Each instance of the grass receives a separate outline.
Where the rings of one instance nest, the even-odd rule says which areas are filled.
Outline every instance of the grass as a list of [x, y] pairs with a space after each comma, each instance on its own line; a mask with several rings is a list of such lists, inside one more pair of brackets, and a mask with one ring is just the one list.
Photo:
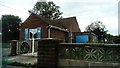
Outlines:
[[28, 63], [30, 64], [16, 62], [12, 62], [2, 61], [3, 65], [9, 65], [14, 66], [18, 66], [26, 68], [31, 68], [32, 66], [32, 64]]
[[31, 64], [27, 64], [16, 62], [12, 62], [14, 63], [8, 63], [8, 65], [17, 66], [29, 67], [33, 66]]

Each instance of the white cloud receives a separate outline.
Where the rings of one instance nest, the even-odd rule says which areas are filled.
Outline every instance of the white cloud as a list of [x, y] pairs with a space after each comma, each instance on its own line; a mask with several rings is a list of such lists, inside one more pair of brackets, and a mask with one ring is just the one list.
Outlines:
[[0, 5], [1, 3], [0, 8], [1, 6], [0, 11], [1, 9], [0, 15], [9, 14], [14, 15], [18, 15], [16, 16], [22, 17], [20, 18], [24, 21], [29, 15], [28, 10], [32, 9], [34, 5], [37, 1], [37, 0], [32, 1], [34, 0], [31, 1], [27, 0], [11, 0], [13, 1], [9, 0], [3, 0], [5, 1], [0, 1]]
[[106, 25], [106, 29], [108, 29], [108, 33], [112, 33], [114, 35], [118, 34], [118, 18], [114, 17], [108, 17], [107, 19], [107, 17], [103, 19], [100, 20], [103, 21], [103, 24]]
[[[84, 31], [86, 26], [90, 24], [92, 22], [97, 21], [95, 20], [99, 20], [103, 22], [104, 22], [106, 27], [109, 32], [110, 33], [115, 35], [119, 33], [118, 32], [117, 24], [118, 26], [117, 22], [118, 24], [117, 17], [118, 13], [117, 12], [118, 1], [117, 0], [111, 1], [110, 0], [104, 1], [103, 0], [101, 1], [100, 2], [95, 0], [96, 1], [92, 0], [93, 1], [87, 0], [87, 2], [81, 2], [83, 1], [77, 2], [72, 2], [74, 3], [70, 2], [66, 2], [68, 3], [64, 5], [66, 6], [62, 8], [64, 10], [64, 14], [63, 15], [67, 17], [72, 16], [76, 16], [79, 23], [79, 25], [82, 31]], [[112, 26], [110, 28], [110, 25], [114, 25]], [[64, 6], [63, 4], [62, 6]], [[109, 21], [109, 25], [108, 23]]]
[[[84, 31], [86, 26], [90, 24], [92, 22], [98, 20], [103, 21], [105, 23], [106, 27], [109, 31], [109, 32], [113, 34], [117, 34], [118, 33], [117, 26], [117, 14], [118, 16], [117, 12], [117, 8], [118, 4], [117, 6], [119, 0], [50, 0], [56, 3], [55, 4], [60, 6], [60, 9], [63, 13], [63, 17], [67, 17], [76, 16], [79, 23], [80, 28], [83, 32]], [[23, 19], [21, 20], [25, 20], [29, 15], [28, 10], [32, 9], [34, 5], [38, 0], [11, 0], [13, 1], [9, 0], [3, 0], [2, 3], [3, 1], [2, 5], [3, 4], [16, 9], [21, 10], [22, 11], [17, 11], [9, 8], [3, 7], [5, 6], [0, 6], [0, 12], [1, 10], [0, 14], [11, 14], [20, 16]], [[115, 25], [113, 26], [109, 27], [111, 26], [109, 25]], [[46, 1], [51, 1], [49, 0], [48, 0]], [[25, 12], [20, 12], [23, 11]]]
[[88, 2], [92, 3], [90, 2], [98, 3], [102, 3], [109, 2], [113, 3], [114, 2], [118, 2], [120, 0], [48, 0], [46, 1], [50, 1], [61, 2]]

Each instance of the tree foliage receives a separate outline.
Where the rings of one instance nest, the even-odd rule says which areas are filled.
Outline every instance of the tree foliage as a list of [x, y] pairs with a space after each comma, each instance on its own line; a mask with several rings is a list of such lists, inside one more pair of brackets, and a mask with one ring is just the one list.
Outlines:
[[2, 41], [2, 20], [0, 18], [0, 44]]
[[106, 37], [107, 32], [108, 31], [104, 29], [107, 29], [104, 27], [106, 26], [102, 24], [104, 23], [100, 21], [97, 21], [93, 22], [89, 25], [87, 26], [85, 31], [94, 33], [95, 34], [98, 36], [98, 41], [99, 41], [103, 40], [103, 42]]
[[19, 38], [19, 24], [21, 21], [21, 20], [18, 16], [10, 15], [2, 15], [2, 40], [3, 42], [7, 42], [11, 40], [18, 40]]
[[39, 16], [45, 17], [51, 19], [58, 19], [62, 17], [59, 15], [62, 15], [62, 12], [59, 11], [60, 6], [59, 8], [59, 6], [55, 6], [57, 5], [51, 1], [47, 2], [37, 2], [34, 7], [33, 10], [30, 10], [36, 14], [41, 15]]
[[114, 36], [110, 34], [106, 34], [106, 39], [105, 43], [113, 44], [114, 43], [113, 38], [114, 40]]
[[120, 35], [116, 36], [118, 35], [114, 36], [113, 41], [115, 44], [120, 44]]

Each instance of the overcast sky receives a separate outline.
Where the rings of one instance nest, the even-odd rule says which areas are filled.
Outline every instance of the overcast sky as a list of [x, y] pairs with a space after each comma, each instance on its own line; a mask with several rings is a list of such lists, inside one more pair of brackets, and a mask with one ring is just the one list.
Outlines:
[[[63, 13], [63, 17], [71, 17], [76, 16], [78, 22], [80, 27], [81, 31], [84, 31], [86, 26], [90, 24], [90, 23], [98, 20], [103, 22], [103, 23], [106, 27], [106, 29], [110, 32], [107, 32], [114, 35], [118, 35], [118, 4], [119, 0], [51, 0], [52, 1], [57, 5], [60, 6], [60, 9]], [[23, 22], [29, 15], [28, 10], [32, 9], [34, 5], [38, 0], [1, 0], [0, 3], [0, 16], [6, 14], [10, 14], [19, 16], [22, 20]], [[48, 1], [50, 1], [48, 0], [46, 0]]]

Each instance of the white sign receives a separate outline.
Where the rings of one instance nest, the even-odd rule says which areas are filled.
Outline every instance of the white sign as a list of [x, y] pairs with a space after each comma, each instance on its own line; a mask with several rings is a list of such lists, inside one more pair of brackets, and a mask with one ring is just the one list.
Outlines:
[[37, 33], [37, 29], [30, 29], [30, 32], [33, 34]]

